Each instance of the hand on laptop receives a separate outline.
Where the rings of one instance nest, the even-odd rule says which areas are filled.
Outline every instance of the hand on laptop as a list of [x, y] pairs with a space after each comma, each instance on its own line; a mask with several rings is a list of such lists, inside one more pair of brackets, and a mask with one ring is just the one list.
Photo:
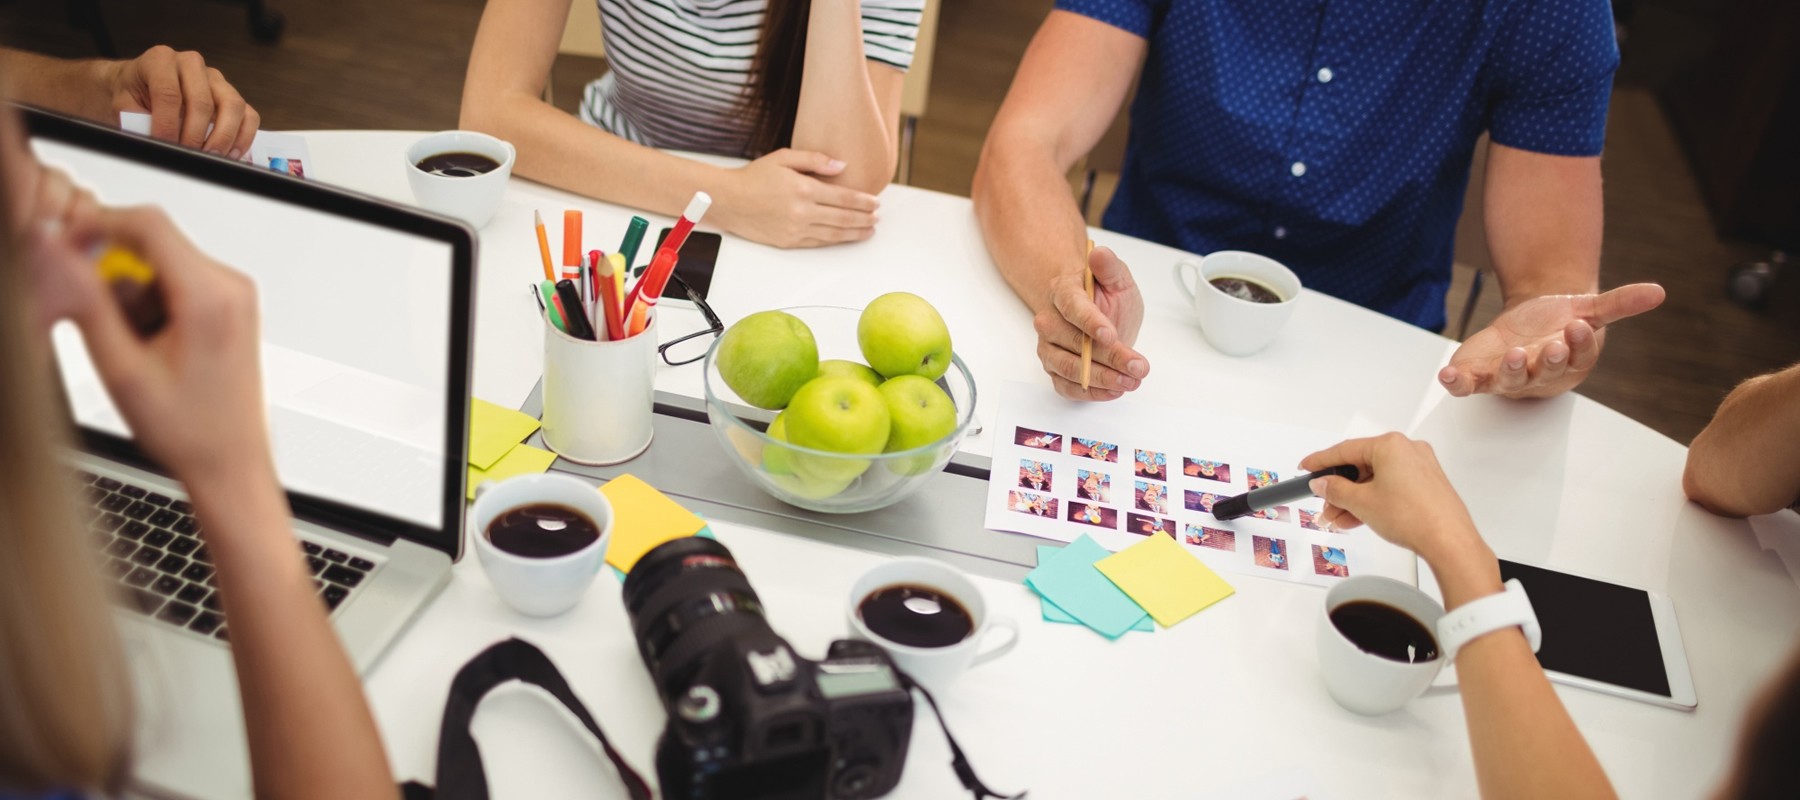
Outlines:
[[238, 160], [247, 153], [260, 123], [260, 116], [216, 68], [206, 66], [199, 52], [177, 50], [158, 44], [134, 59], [107, 63], [103, 69], [106, 89], [111, 96], [114, 114], [125, 110], [151, 114], [151, 136]]

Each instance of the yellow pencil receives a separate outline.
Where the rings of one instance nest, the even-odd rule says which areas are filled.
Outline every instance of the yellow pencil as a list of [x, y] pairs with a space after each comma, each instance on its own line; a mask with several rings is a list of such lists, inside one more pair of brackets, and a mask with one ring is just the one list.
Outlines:
[[535, 229], [546, 280], [554, 284], [559, 276], [553, 266], [545, 226], [540, 213], [534, 210], [534, 217]]
[[621, 305], [618, 310], [622, 316], [625, 310], [621, 304], [627, 295], [625, 281], [626, 274], [628, 270], [624, 256], [619, 253], [611, 253], [607, 258], [613, 269], [616, 293]]
[[[1082, 339], [1081, 387], [1084, 391], [1088, 390], [1090, 385], [1092, 358], [1092, 338], [1084, 333]], [[1087, 242], [1086, 253], [1088, 258], [1084, 263], [1084, 288], [1091, 303], [1094, 295], [1094, 278], [1091, 268], [1091, 255], [1094, 245], [1090, 238]]]

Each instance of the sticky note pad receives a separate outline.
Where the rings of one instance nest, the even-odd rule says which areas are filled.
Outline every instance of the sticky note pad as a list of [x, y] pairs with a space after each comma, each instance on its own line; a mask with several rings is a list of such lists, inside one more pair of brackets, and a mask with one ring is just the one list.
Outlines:
[[1145, 610], [1094, 568], [1094, 563], [1109, 556], [1107, 550], [1084, 534], [1032, 571], [1025, 579], [1028, 586], [1082, 623], [1109, 638], [1116, 639], [1144, 619]]
[[469, 462], [472, 467], [487, 470], [540, 427], [538, 420], [524, 413], [472, 397], [470, 420]]
[[[1039, 595], [1042, 615], [1043, 619], [1048, 622], [1068, 624], [1082, 624], [1079, 620], [1046, 597]], [[1061, 548], [1049, 545], [1041, 545], [1036, 547], [1038, 564], [1042, 564], [1057, 553]], [[1154, 632], [1155, 625], [1148, 615], [1144, 615], [1130, 630], [1148, 632]]]
[[1170, 537], [1157, 533], [1124, 550], [1095, 562], [1096, 569], [1129, 596], [1163, 627], [1169, 627], [1234, 593], [1234, 589], [1196, 557], [1185, 550]]
[[519, 475], [545, 472], [556, 458], [554, 453], [527, 445], [516, 445], [485, 470], [471, 466], [468, 471], [467, 498], [473, 500], [478, 486], [486, 481], [503, 479]]
[[627, 473], [604, 484], [600, 489], [612, 506], [615, 517], [611, 539], [606, 557], [607, 563], [627, 574], [636, 561], [656, 546], [670, 540], [694, 535], [707, 526], [704, 521], [637, 477]]

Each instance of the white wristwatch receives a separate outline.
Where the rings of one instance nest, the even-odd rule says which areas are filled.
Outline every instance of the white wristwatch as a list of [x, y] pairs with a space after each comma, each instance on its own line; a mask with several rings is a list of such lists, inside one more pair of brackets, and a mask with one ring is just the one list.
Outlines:
[[1437, 636], [1446, 662], [1453, 662], [1460, 649], [1470, 641], [1492, 632], [1515, 626], [1521, 628], [1532, 651], [1537, 652], [1541, 644], [1542, 632], [1530, 600], [1522, 584], [1516, 578], [1506, 581], [1504, 591], [1469, 602], [1445, 614], [1437, 623]]

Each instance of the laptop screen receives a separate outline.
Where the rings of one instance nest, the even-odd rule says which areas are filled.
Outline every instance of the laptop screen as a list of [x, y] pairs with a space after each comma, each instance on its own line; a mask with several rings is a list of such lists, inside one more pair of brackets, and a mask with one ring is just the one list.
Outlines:
[[[458, 237], [464, 259], [469, 258], [466, 229], [402, 212], [392, 207], [219, 161], [155, 147], [139, 155], [103, 138], [83, 142], [53, 135], [34, 123], [32, 146], [39, 161], [64, 171], [108, 205], [159, 205], [200, 250], [254, 279], [260, 306], [263, 381], [270, 433], [278, 474], [289, 493], [435, 532], [459, 531], [461, 476], [467, 389], [468, 288], [456, 292]], [[84, 428], [129, 439], [132, 433], [107, 396], [73, 325], [65, 322], [54, 331], [54, 345], [73, 417]], [[418, 224], [397, 227], [387, 216], [397, 214]]]

